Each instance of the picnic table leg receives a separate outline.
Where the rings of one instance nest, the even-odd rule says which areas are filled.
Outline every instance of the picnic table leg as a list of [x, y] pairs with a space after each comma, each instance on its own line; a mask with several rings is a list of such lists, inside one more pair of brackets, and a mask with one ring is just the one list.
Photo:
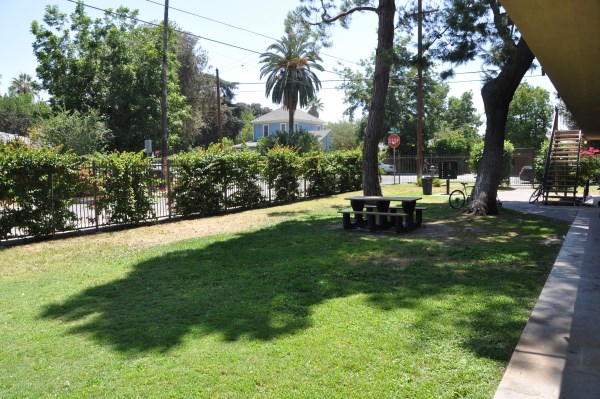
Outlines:
[[403, 220], [403, 216], [399, 215], [398, 215], [394, 217], [394, 223], [395, 231], [398, 233], [400, 233], [404, 231]]
[[349, 213], [344, 213], [342, 214], [343, 218], [343, 228], [346, 229], [352, 229], [353, 227], [353, 225], [351, 221], [351, 217]]
[[376, 215], [372, 214], [368, 214], [367, 217], [368, 226], [370, 231], [375, 231], [379, 228], [378, 227], [376, 220]]
[[422, 209], [416, 209], [416, 226], [421, 226], [422, 222]]
[[[365, 201], [359, 200], [351, 200], [351, 206], [354, 211], [362, 211], [365, 205]], [[355, 214], [355, 226], [357, 227], [361, 227], [365, 225], [366, 225], [362, 214]]]

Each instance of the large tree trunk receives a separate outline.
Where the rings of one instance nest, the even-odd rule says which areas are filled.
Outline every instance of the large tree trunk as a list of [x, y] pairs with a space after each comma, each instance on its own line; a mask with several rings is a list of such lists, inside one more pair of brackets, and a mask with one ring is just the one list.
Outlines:
[[531, 67], [534, 57], [525, 40], [521, 38], [518, 43], [514, 54], [509, 59], [497, 77], [489, 81], [483, 86], [481, 91], [487, 120], [483, 154], [480, 163], [475, 186], [473, 192], [473, 200], [469, 206], [468, 213], [483, 215], [494, 215], [499, 213], [496, 201], [498, 187], [502, 178], [502, 162], [504, 146], [505, 132], [509, 106], [514, 94], [527, 70]]
[[384, 126], [385, 108], [393, 50], [394, 26], [394, 17], [396, 9], [394, 0], [380, 0], [377, 10], [379, 22], [378, 37], [372, 95], [366, 131], [364, 136], [363, 155], [363, 167], [362, 171], [363, 189], [365, 195], [382, 195], [378, 171], [378, 145]]

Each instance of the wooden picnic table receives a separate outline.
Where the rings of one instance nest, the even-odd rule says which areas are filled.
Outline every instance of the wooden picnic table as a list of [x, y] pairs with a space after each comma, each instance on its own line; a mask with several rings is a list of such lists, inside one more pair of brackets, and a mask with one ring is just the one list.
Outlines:
[[[373, 196], [353, 196], [345, 199], [351, 202], [352, 211], [340, 211], [344, 217], [344, 228], [353, 228], [362, 227], [368, 225], [371, 230], [386, 229], [384, 228], [395, 227], [398, 232], [412, 229], [419, 226], [422, 220], [422, 211], [427, 208], [416, 208], [417, 201], [422, 197]], [[393, 202], [401, 202], [402, 212], [398, 212], [399, 208], [389, 206]], [[351, 214], [354, 214], [354, 224], [350, 219]], [[415, 210], [417, 214], [417, 220], [414, 219]], [[366, 215], [368, 220], [364, 220], [363, 215]], [[375, 221], [379, 218], [379, 222]]]

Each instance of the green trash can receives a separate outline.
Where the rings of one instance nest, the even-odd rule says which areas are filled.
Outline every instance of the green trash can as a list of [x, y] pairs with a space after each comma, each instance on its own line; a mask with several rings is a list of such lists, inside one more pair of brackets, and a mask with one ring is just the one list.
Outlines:
[[422, 178], [422, 182], [423, 194], [426, 195], [432, 195], [432, 191], [433, 179], [432, 177], [424, 177]]

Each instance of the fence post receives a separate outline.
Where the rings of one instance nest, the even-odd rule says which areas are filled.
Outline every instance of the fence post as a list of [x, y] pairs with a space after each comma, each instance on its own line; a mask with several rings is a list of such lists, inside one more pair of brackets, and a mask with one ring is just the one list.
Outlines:
[[51, 215], [50, 219], [52, 228], [52, 237], [55, 237], [55, 222], [54, 201], [54, 192], [53, 173], [51, 169], [50, 170], [49, 174], [51, 187], [50, 189], [50, 193], [51, 199], [50, 197], [51, 207]]
[[167, 159], [167, 162], [165, 163], [166, 167], [166, 173], [167, 195], [167, 199], [168, 217], [169, 221], [172, 217], [171, 204], [171, 172], [170, 168], [171, 164], [171, 160]]
[[92, 166], [93, 184], [94, 206], [94, 218], [96, 230], [100, 229], [99, 228], [99, 217], [98, 198], [97, 183], [98, 185], [97, 174], [96, 165], [95, 161], [92, 161]]

